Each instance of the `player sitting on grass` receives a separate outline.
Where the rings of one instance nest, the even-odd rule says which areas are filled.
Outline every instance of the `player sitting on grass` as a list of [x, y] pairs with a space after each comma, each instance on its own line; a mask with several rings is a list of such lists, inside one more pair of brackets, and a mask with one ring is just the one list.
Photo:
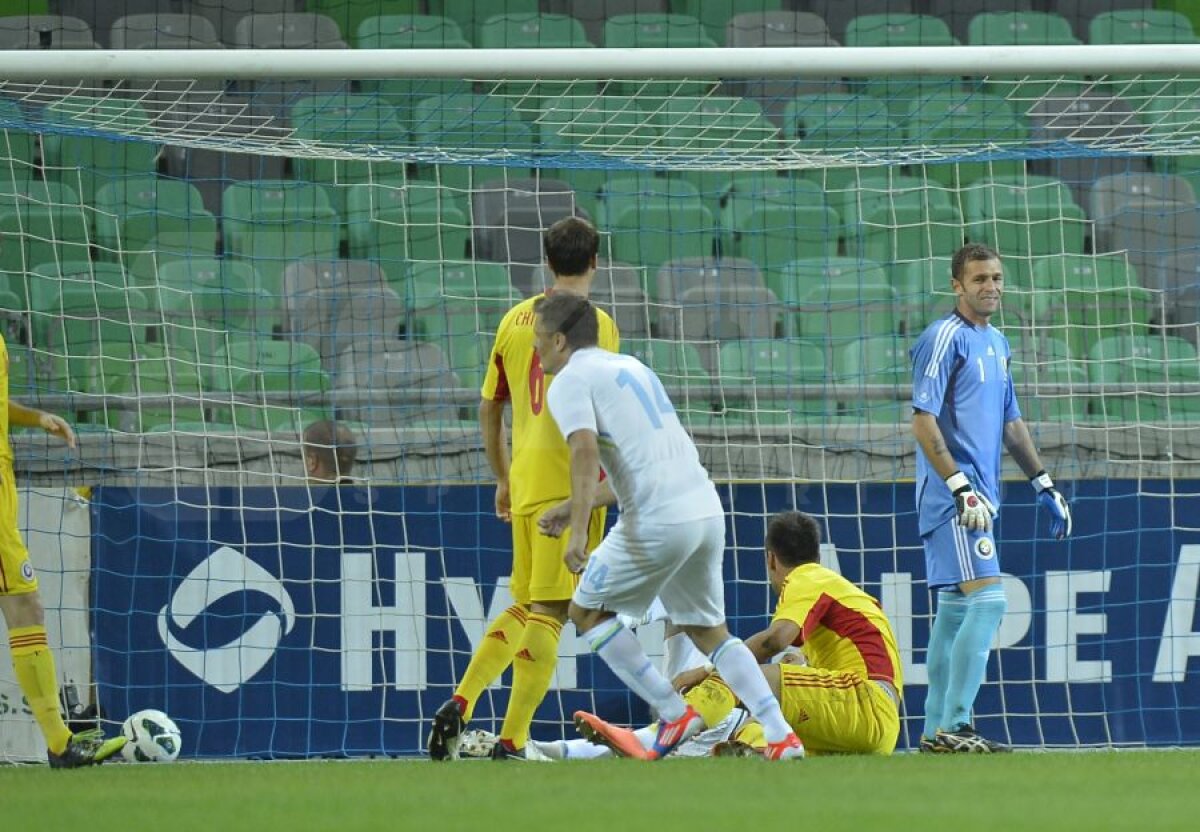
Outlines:
[[[768, 578], [779, 599], [770, 627], [744, 642], [757, 658], [787, 720], [809, 753], [891, 754], [899, 736], [899, 706], [902, 687], [900, 658], [891, 626], [876, 601], [858, 587], [819, 563], [820, 528], [813, 518], [800, 512], [784, 512], [772, 518], [767, 529], [766, 551]], [[707, 727], [724, 721], [736, 704], [736, 698], [721, 678], [702, 669], [675, 681], [683, 687], [691, 686], [684, 700], [702, 716]], [[792, 646], [803, 648], [809, 664], [765, 664], [770, 658]], [[633, 746], [629, 741], [614, 743], [601, 735], [593, 735], [618, 750]], [[748, 740], [743, 731], [742, 744], [765, 745], [761, 740]], [[641, 740], [641, 733], [609, 726], [612, 732], [626, 731]]]

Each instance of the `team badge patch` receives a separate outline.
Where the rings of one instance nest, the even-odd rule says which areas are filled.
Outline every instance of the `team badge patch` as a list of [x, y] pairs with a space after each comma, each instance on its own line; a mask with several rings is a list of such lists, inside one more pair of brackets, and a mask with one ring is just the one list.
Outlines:
[[30, 561], [27, 560], [23, 562], [21, 569], [21, 574], [25, 581], [32, 581], [34, 578], [34, 570]]
[[987, 560], [991, 559], [995, 553], [994, 545], [990, 539], [986, 538], [978, 538], [975, 543], [975, 548], [976, 554], [980, 559]]

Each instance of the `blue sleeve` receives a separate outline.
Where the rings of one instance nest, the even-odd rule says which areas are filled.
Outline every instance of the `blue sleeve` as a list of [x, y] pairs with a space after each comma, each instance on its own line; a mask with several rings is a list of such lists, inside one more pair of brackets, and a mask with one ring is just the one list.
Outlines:
[[936, 416], [941, 412], [948, 383], [957, 359], [956, 337], [946, 329], [945, 323], [928, 327], [911, 351], [913, 369], [912, 394], [912, 407], [916, 410], [930, 413]]
[[1004, 408], [1005, 408], [1004, 419], [1005, 424], [1020, 419], [1022, 415], [1018, 405], [1011, 370], [1011, 348], [1005, 339], [1005, 350], [1007, 354], [1005, 361], [1005, 373], [1007, 380], [1007, 385]]

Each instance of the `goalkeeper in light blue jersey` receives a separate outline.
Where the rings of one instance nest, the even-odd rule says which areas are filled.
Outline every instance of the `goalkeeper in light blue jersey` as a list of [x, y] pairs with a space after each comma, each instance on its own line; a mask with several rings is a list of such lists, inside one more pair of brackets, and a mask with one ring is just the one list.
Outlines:
[[1000, 257], [985, 245], [967, 244], [954, 255], [951, 270], [951, 286], [958, 298], [953, 312], [929, 325], [910, 352], [913, 364], [912, 429], [917, 445], [917, 506], [930, 590], [937, 590], [937, 609], [927, 650], [928, 690], [920, 748], [926, 752], [993, 752], [1010, 750], [1005, 746], [980, 736], [971, 725], [971, 709], [986, 672], [988, 654], [1006, 608], [992, 524], [998, 512], [1001, 449], [1005, 447], [1031, 482], [1040, 503], [1051, 515], [1051, 533], [1060, 540], [1072, 531], [1069, 506], [1044, 469], [1021, 416], [1009, 371], [1010, 348], [1006, 338], [988, 322], [999, 309], [1004, 282]]

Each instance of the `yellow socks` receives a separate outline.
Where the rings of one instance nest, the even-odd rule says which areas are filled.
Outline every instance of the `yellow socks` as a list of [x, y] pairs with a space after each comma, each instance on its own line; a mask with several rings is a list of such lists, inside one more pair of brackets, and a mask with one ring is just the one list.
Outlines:
[[511, 663], [521, 641], [529, 614], [524, 607], [514, 603], [494, 620], [485, 635], [483, 641], [476, 650], [455, 692], [455, 697], [461, 697], [466, 703], [463, 721], [469, 721], [477, 701], [485, 689], [495, 681]]
[[58, 755], [65, 749], [71, 734], [63, 720], [59, 703], [58, 683], [53, 654], [49, 648], [45, 626], [31, 626], [11, 629], [9, 635], [11, 655], [16, 678], [39, 726], [43, 733], [50, 751]]
[[718, 675], [712, 674], [702, 683], [690, 689], [684, 696], [684, 700], [699, 713], [708, 729], [715, 726], [728, 716], [737, 703], [737, 698], [723, 680]]
[[511, 695], [500, 735], [500, 739], [509, 741], [514, 749], [523, 748], [527, 742], [533, 715], [547, 693], [557, 664], [558, 648], [562, 626], [555, 618], [531, 612], [519, 648], [513, 660], [513, 679]]

